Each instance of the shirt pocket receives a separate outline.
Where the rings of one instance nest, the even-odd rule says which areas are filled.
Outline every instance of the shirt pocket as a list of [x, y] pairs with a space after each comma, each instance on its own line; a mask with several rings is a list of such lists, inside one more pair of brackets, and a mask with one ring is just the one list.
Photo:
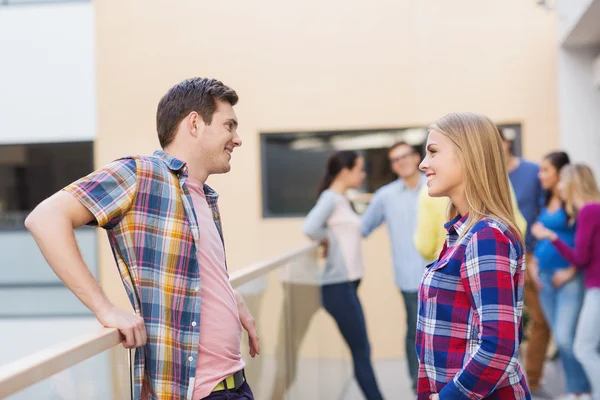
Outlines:
[[448, 261], [449, 260], [438, 260], [428, 266], [424, 275], [423, 280], [423, 284], [421, 285], [422, 291], [422, 295], [424, 299], [436, 299], [440, 285], [440, 275], [439, 270], [444, 268]]

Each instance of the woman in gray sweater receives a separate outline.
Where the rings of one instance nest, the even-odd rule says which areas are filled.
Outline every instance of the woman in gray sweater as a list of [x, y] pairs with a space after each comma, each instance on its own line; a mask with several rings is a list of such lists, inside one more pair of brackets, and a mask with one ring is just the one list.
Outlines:
[[340, 151], [331, 155], [328, 161], [326, 173], [319, 188], [319, 197], [317, 203], [309, 213], [304, 224], [304, 233], [312, 239], [318, 241], [328, 240], [328, 251], [326, 265], [323, 277], [322, 296], [323, 306], [335, 320], [352, 353], [355, 377], [367, 400], [383, 399], [377, 383], [370, 359], [370, 347], [363, 310], [356, 291], [364, 274], [361, 247], [361, 227], [360, 218], [353, 209], [350, 202], [344, 195], [347, 189], [360, 187], [365, 178], [364, 159], [353, 151]]

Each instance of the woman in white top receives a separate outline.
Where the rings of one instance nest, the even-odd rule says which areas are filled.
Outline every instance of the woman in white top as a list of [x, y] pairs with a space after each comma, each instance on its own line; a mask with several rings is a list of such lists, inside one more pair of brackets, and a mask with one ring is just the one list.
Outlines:
[[344, 194], [348, 189], [360, 187], [365, 178], [363, 158], [353, 151], [340, 151], [331, 155], [327, 164], [327, 170], [319, 189], [319, 199], [306, 218], [303, 231], [310, 238], [317, 241], [328, 240], [328, 254], [323, 278], [322, 295], [323, 306], [337, 322], [338, 326], [352, 353], [356, 379], [367, 400], [383, 399], [373, 371], [370, 356], [370, 349], [365, 320], [357, 291], [361, 279], [364, 273], [361, 248], [361, 228], [360, 219], [353, 209], [350, 202]]

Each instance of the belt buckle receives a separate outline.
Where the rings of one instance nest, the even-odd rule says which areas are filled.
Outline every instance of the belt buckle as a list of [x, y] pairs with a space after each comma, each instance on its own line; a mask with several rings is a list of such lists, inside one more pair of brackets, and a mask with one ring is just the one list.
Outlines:
[[[216, 385], [212, 392], [220, 391], [225, 390], [238, 390], [242, 386], [245, 381], [245, 373], [243, 368], [242, 370], [238, 371], [233, 374], [228, 376]], [[231, 378], [233, 380], [233, 384], [230, 388], [228, 382]]]

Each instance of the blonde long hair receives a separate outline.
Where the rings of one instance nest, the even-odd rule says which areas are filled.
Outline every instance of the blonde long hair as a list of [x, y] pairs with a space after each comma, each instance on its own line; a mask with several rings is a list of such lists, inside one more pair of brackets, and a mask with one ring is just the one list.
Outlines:
[[600, 202], [600, 192], [592, 171], [590, 167], [584, 164], [570, 164], [563, 167], [560, 173], [560, 179], [564, 189], [565, 205], [565, 209], [571, 218], [576, 218], [578, 211], [574, 203], [574, 195], [579, 196], [585, 203], [590, 202]]
[[[465, 187], [465, 197], [470, 210], [466, 225], [465, 233], [469, 231], [478, 221], [487, 216], [492, 216], [506, 223], [523, 244], [523, 238], [515, 221], [513, 206], [511, 201], [508, 174], [503, 150], [501, 137], [495, 124], [487, 117], [479, 114], [466, 112], [448, 114], [431, 125], [429, 129], [437, 131], [446, 136], [453, 142], [457, 155], [463, 168]], [[459, 215], [457, 207], [451, 202], [448, 208], [448, 221]]]

